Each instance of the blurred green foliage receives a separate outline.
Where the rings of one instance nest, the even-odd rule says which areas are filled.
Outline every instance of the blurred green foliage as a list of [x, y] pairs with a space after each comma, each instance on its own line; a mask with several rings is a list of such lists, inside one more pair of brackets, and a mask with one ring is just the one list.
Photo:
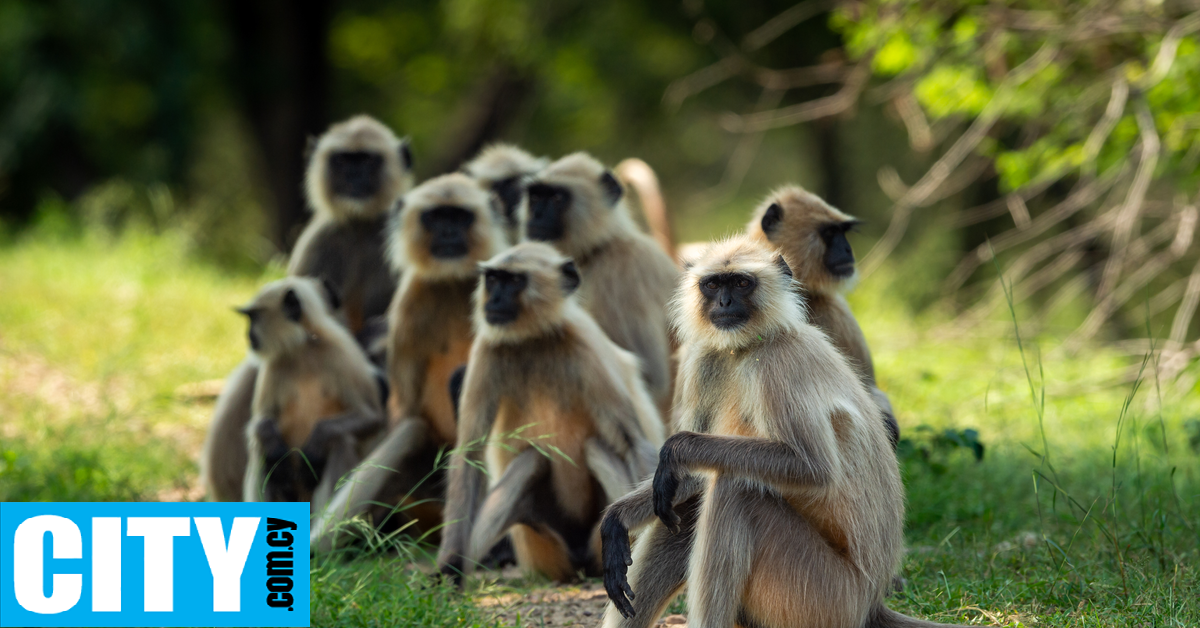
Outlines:
[[[1148, 105], [1165, 151], [1157, 175], [1170, 178], [1181, 190], [1192, 190], [1200, 179], [1200, 46], [1193, 34], [1200, 29], [1200, 17], [1189, 3], [1140, 2], [1114, 3], [1103, 0], [1015, 0], [999, 3], [977, 1], [931, 2], [919, 0], [847, 3], [834, 13], [833, 26], [845, 36], [847, 50], [855, 57], [873, 55], [870, 60], [876, 74], [910, 84], [917, 99], [932, 119], [978, 116], [1004, 86], [1012, 94], [994, 104], [1000, 119], [1016, 130], [985, 146], [985, 152], [994, 157], [1003, 189], [1011, 190], [1072, 173], [1106, 173], [1127, 164], [1139, 137], [1133, 103]], [[1129, 102], [1112, 131], [1095, 146], [1084, 147], [1105, 110], [1116, 81], [1130, 86]], [[1045, 46], [1056, 51], [1051, 61], [1017, 82], [1009, 72]]]

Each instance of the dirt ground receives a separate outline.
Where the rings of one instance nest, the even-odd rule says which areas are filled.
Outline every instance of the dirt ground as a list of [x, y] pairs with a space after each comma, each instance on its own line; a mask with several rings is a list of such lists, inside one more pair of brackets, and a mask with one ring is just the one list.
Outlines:
[[[552, 626], [562, 628], [596, 628], [600, 625], [608, 599], [601, 583], [588, 582], [583, 584], [554, 587], [549, 585], [526, 593], [510, 593], [481, 597], [477, 601], [481, 607], [497, 607], [499, 617], [504, 621], [523, 627]], [[656, 624], [656, 628], [686, 628], [686, 618], [682, 615], [667, 615]]]

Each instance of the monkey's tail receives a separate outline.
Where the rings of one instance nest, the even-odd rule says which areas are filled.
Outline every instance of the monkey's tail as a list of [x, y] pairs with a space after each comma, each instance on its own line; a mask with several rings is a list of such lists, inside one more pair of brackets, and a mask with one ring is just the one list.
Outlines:
[[951, 628], [957, 626], [952, 624], [945, 624], [923, 620], [907, 616], [892, 610], [880, 603], [875, 608], [868, 619], [866, 628]]
[[618, 164], [615, 169], [616, 175], [636, 192], [652, 236], [672, 258], [676, 257], [673, 235], [668, 215], [657, 177], [652, 168], [643, 160], [636, 158], [627, 158]]

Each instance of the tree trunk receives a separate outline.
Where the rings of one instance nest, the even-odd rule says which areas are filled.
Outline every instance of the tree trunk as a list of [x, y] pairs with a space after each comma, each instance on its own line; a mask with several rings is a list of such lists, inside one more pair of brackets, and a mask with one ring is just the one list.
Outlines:
[[289, 251], [307, 214], [302, 188], [304, 165], [303, 155], [308, 136], [319, 134], [328, 123], [327, 103], [329, 74], [326, 58], [330, 5], [329, 0], [261, 0], [257, 2], [227, 1], [224, 8], [232, 35], [234, 56], [230, 69], [240, 106], [251, 126], [260, 150], [273, 206], [272, 239], [280, 251]]

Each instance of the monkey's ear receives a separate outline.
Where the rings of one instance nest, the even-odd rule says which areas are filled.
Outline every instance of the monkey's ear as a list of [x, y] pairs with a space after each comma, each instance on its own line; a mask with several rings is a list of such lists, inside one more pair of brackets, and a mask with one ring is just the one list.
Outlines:
[[300, 322], [302, 315], [302, 307], [298, 296], [293, 289], [289, 289], [284, 295], [281, 306], [282, 311], [285, 317], [294, 322]]
[[781, 254], [774, 257], [774, 262], [778, 267], [781, 273], [790, 278], [794, 276], [792, 270], [782, 255]]
[[623, 187], [611, 171], [607, 170], [600, 177], [599, 182], [606, 201], [611, 206], [615, 206], [622, 197], [624, 193]]
[[764, 214], [760, 224], [763, 232], [769, 236], [782, 220], [783, 216], [783, 210], [779, 203], [772, 203], [768, 208]]
[[560, 267], [562, 275], [562, 286], [565, 294], [571, 294], [577, 289], [581, 282], [581, 278], [577, 268], [573, 260], [568, 260]]
[[330, 280], [326, 278], [322, 278], [321, 281], [322, 287], [324, 291], [328, 306], [332, 312], [340, 309], [342, 305], [341, 298], [338, 290]]
[[410, 140], [406, 138], [401, 141], [399, 149], [399, 155], [401, 163], [406, 170], [412, 170], [414, 162], [410, 146]]

